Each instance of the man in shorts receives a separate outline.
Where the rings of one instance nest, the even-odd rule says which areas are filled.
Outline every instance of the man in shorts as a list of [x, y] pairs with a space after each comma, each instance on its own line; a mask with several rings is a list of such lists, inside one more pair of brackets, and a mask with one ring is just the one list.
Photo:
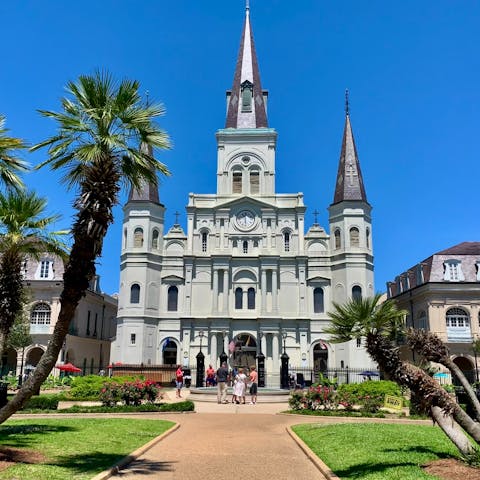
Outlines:
[[221, 403], [225, 404], [228, 403], [227, 398], [227, 393], [228, 371], [226, 362], [223, 362], [220, 368], [216, 371], [217, 391], [217, 403]]
[[250, 382], [250, 391], [251, 399], [250, 404], [251, 404], [255, 405], [257, 401], [258, 385], [258, 374], [255, 366], [251, 366], [250, 369], [249, 384]]

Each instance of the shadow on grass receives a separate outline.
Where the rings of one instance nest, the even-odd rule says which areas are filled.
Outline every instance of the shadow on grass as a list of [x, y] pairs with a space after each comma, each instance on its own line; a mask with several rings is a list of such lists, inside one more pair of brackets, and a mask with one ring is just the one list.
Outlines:
[[[72, 472], [72, 479], [75, 474], [91, 473], [94, 474], [113, 467], [116, 463], [124, 457], [123, 455], [113, 454], [107, 454], [99, 452], [75, 455], [57, 456], [57, 460], [49, 463], [51, 465], [64, 468]], [[144, 461], [136, 460], [127, 466], [129, 473], [144, 474], [163, 471], [172, 471], [173, 467], [172, 462], [164, 462]], [[118, 473], [121, 474], [122, 470]]]
[[410, 447], [400, 448], [383, 449], [382, 452], [391, 452], [398, 453], [403, 452], [407, 453], [424, 454], [435, 457], [439, 459], [452, 458], [456, 457], [450, 453], [440, 450], [433, 448], [422, 446], [408, 446]]
[[37, 434], [59, 433], [58, 432], [74, 431], [78, 429], [69, 426], [38, 424], [29, 424], [27, 425], [8, 425], [0, 427], [0, 443], [4, 446], [20, 447], [37, 446], [38, 444]]
[[343, 479], [352, 479], [363, 478], [367, 474], [378, 473], [382, 472], [387, 471], [392, 468], [405, 467], [418, 467], [418, 464], [415, 462], [410, 462], [395, 462], [373, 463], [367, 463], [352, 465], [351, 467], [343, 469], [336, 469], [335, 472], [336, 475]]

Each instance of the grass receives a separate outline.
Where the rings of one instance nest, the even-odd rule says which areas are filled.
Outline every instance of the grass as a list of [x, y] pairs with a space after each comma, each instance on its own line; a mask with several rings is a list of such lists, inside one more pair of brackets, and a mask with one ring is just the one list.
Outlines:
[[306, 424], [294, 426], [293, 429], [312, 450], [321, 459], [343, 480], [351, 479], [380, 480], [416, 480], [437, 478], [424, 473], [420, 466], [429, 461], [441, 458], [458, 457], [456, 449], [439, 429], [432, 426], [414, 425], [370, 424], [343, 424], [324, 426]]
[[8, 479], [63, 480], [73, 478], [77, 480], [89, 479], [103, 470], [108, 468], [139, 447], [172, 427], [175, 423], [161, 420], [97, 419], [80, 419], [30, 420], [10, 420], [0, 427], [0, 445], [6, 447], [32, 449], [41, 452], [46, 458], [42, 464], [17, 464], [0, 472], [0, 479]]

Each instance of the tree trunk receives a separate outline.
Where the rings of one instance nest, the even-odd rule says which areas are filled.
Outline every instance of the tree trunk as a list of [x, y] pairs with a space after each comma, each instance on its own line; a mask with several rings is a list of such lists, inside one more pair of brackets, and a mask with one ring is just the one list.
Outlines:
[[6, 421], [9, 417], [23, 406], [40, 387], [46, 379], [56, 363], [69, 327], [70, 323], [73, 318], [80, 299], [84, 296], [95, 273], [95, 260], [101, 253], [104, 238], [109, 225], [113, 221], [112, 208], [117, 202], [119, 176], [112, 161], [108, 157], [87, 171], [82, 186], [82, 193], [75, 203], [78, 213], [72, 229], [74, 242], [64, 274], [63, 283], [63, 290], [60, 297], [61, 310], [46, 351], [41, 358], [34, 372], [29, 377], [11, 401], [0, 410], [0, 424]]
[[467, 457], [475, 454], [476, 450], [470, 442], [465, 434], [451, 416], [445, 414], [439, 406], [432, 406], [431, 411], [431, 415], [432, 417], [442, 430], [457, 448], [463, 456]]

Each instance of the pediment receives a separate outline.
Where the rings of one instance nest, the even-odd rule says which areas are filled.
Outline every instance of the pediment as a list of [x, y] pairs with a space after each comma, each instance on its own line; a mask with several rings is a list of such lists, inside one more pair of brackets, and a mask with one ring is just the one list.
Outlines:
[[317, 276], [313, 276], [308, 278], [307, 281], [310, 282], [326, 283], [330, 283], [332, 279], [318, 275]]
[[163, 282], [170, 283], [183, 283], [184, 279], [184, 277], [179, 276], [171, 274], [167, 274], [167, 275], [161, 277]]
[[278, 207], [273, 203], [266, 202], [249, 196], [244, 196], [240, 197], [235, 198], [216, 205], [216, 209], [228, 208], [237, 207], [240, 209], [246, 208], [249, 206], [253, 206], [259, 208], [264, 208], [277, 209]]

